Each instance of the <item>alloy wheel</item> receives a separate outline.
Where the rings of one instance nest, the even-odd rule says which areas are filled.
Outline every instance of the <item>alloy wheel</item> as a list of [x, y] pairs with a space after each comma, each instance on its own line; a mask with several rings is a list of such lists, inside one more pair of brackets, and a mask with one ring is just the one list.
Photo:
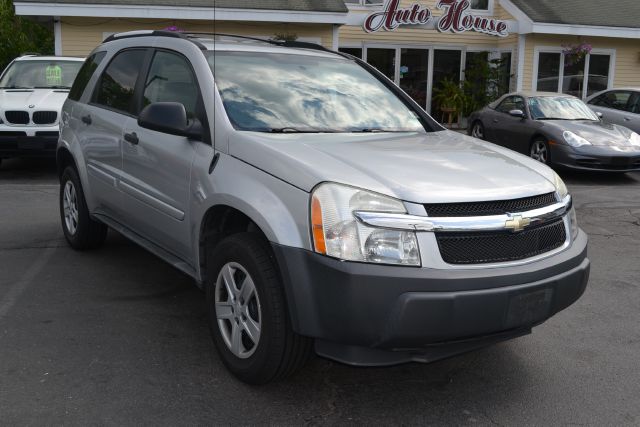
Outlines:
[[261, 307], [259, 297], [253, 280], [245, 268], [236, 262], [229, 262], [222, 267], [217, 279], [215, 289], [215, 310], [217, 321], [223, 340], [230, 351], [237, 357], [243, 359], [251, 357], [257, 349], [261, 334]]
[[532, 144], [531, 151], [531, 156], [533, 159], [545, 164], [548, 162], [548, 149], [546, 143], [543, 141], [536, 141]]
[[68, 231], [71, 235], [75, 235], [78, 227], [79, 218], [77, 198], [76, 190], [73, 182], [69, 180], [65, 184], [63, 198], [63, 205], [65, 225]]
[[479, 139], [484, 139], [484, 133], [482, 125], [480, 122], [476, 122], [473, 126], [472, 131], [472, 136]]

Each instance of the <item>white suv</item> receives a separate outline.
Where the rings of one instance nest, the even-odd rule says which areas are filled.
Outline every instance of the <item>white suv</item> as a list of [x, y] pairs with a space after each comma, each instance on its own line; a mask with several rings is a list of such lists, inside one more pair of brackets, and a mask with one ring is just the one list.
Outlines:
[[17, 157], [54, 156], [59, 134], [59, 117], [62, 106], [68, 95], [75, 78], [83, 62], [81, 58], [27, 55], [16, 59], [8, 65], [0, 77], [0, 163], [3, 158]]

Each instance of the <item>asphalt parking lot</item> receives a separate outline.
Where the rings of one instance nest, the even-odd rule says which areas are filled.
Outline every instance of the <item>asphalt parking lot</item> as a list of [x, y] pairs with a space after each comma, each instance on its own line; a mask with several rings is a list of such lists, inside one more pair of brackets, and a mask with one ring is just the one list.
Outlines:
[[206, 323], [203, 296], [190, 279], [112, 231], [104, 248], [90, 253], [76, 253], [66, 246], [59, 224], [55, 168], [50, 162], [5, 161], [0, 170], [0, 425], [62, 425], [327, 424], [600, 425], [640, 425], [640, 174], [608, 175], [563, 173], [576, 201], [580, 224], [590, 236], [591, 280], [585, 295], [573, 306], [534, 330], [534, 334], [472, 353], [428, 365], [412, 364], [382, 369], [352, 368], [315, 357], [301, 374], [286, 382], [255, 389], [238, 382], [226, 372], [212, 345]]

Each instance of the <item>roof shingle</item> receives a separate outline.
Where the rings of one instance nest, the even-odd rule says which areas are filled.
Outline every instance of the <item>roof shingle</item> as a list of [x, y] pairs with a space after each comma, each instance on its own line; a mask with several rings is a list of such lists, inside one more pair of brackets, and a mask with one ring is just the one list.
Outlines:
[[640, 0], [617, 0], [606, 3], [600, 0], [512, 0], [510, 1], [535, 22], [542, 23], [614, 27], [640, 28]]

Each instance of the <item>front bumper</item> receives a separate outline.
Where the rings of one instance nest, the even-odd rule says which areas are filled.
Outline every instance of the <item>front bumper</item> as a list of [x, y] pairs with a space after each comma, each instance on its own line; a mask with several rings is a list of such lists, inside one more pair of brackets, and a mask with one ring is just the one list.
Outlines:
[[566, 250], [552, 257], [530, 264], [500, 268], [452, 270], [387, 266], [343, 262], [298, 249], [273, 245], [282, 272], [294, 329], [300, 334], [316, 338], [316, 351], [323, 356], [354, 365], [388, 365], [412, 361], [430, 361], [471, 350], [495, 342], [529, 333], [532, 327], [541, 323], [573, 303], [583, 294], [588, 280], [590, 265], [587, 255], [587, 235], [581, 231], [572, 245]]
[[555, 144], [551, 146], [551, 160], [553, 164], [568, 168], [580, 170], [615, 172], [628, 172], [640, 170], [640, 148], [636, 149], [632, 149], [632, 147], [621, 149], [616, 149], [612, 147], [594, 146], [581, 147], [577, 149], [564, 144]]
[[59, 125], [51, 126], [27, 127], [10, 126], [0, 125], [0, 158], [23, 157], [54, 157], [59, 136]]

